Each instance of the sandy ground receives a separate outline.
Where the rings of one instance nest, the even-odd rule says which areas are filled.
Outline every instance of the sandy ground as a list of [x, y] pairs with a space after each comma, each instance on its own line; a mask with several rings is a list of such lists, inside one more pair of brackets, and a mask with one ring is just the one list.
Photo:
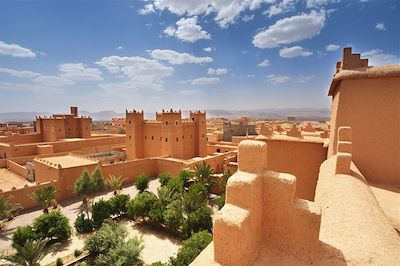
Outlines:
[[390, 186], [373, 183], [370, 186], [379, 204], [385, 213], [388, 217], [391, 223], [400, 234], [400, 187]]
[[32, 183], [31, 183], [24, 178], [12, 172], [5, 168], [0, 168], [0, 189], [4, 191], [7, 191], [12, 189], [13, 187], [20, 188], [24, 187], [26, 185], [30, 186], [34, 184]]

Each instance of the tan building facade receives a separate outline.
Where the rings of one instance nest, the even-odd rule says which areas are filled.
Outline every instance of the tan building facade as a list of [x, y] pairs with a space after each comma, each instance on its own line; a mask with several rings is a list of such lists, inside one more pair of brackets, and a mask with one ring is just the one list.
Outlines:
[[189, 119], [182, 119], [181, 115], [181, 111], [163, 111], [156, 114], [156, 120], [152, 121], [144, 120], [144, 112], [134, 111], [130, 112], [126, 111], [126, 134], [127, 156], [128, 160], [150, 157], [171, 157], [181, 159], [189, 159], [195, 157], [203, 157], [207, 156], [207, 141], [206, 118], [205, 112], [190, 112]]

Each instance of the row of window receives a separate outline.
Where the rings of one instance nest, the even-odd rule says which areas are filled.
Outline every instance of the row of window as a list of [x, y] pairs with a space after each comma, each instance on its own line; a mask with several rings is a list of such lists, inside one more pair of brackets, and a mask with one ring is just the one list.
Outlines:
[[[151, 140], [154, 140], [154, 136], [151, 136]], [[165, 138], [165, 142], [168, 142], [168, 138]], [[179, 139], [177, 136], [176, 139], [177, 143], [179, 140]], [[206, 135], [202, 134], [202, 138], [206, 137], [204, 136]], [[131, 140], [131, 136], [129, 134], [129, 140]], [[190, 139], [192, 139], [192, 135], [190, 135]], [[147, 136], [145, 136], [145, 140], [147, 140]], [[162, 141], [162, 137], [160, 137], [160, 141]], [[184, 139], [184, 136], [182, 136], [182, 139]]]

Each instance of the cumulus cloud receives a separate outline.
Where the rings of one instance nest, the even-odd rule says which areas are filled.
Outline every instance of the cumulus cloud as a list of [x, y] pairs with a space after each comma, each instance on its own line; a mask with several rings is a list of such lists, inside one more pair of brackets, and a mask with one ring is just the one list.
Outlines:
[[19, 57], [32, 58], [36, 57], [36, 54], [31, 50], [27, 48], [21, 46], [17, 44], [8, 44], [2, 41], [0, 41], [0, 54], [7, 55], [9, 55], [13, 57]]
[[295, 9], [295, 5], [297, 1], [298, 0], [286, 0], [278, 2], [277, 2], [270, 6], [267, 10], [263, 12], [263, 14], [268, 16], [269, 17], [289, 12], [294, 10]]
[[287, 18], [282, 19], [277, 21], [275, 24], [264, 30], [259, 32], [254, 36], [253, 41], [254, 46], [260, 48], [271, 48], [278, 47], [283, 44], [288, 44], [311, 38], [319, 34], [325, 23], [326, 16], [324, 11], [318, 12], [314, 10], [307, 14], [305, 13]]
[[399, 64], [400, 62], [400, 58], [394, 54], [389, 54], [385, 53], [380, 49], [371, 49], [360, 54], [364, 58], [368, 58], [369, 60], [369, 64], [373, 66], [379, 65], [390, 64]]
[[314, 53], [305, 50], [300, 46], [295, 46], [291, 47], [286, 47], [282, 48], [279, 52], [279, 55], [284, 58], [290, 58], [302, 56], [303, 57], [307, 57], [313, 54]]
[[89, 68], [85, 65], [82, 63], [70, 63], [68, 64], [61, 64], [58, 68], [60, 73], [59, 75], [66, 78], [77, 81], [91, 81], [102, 80], [101, 73], [99, 69], [95, 68]]
[[246, 22], [250, 21], [254, 19], [255, 15], [254, 14], [252, 15], [246, 15], [241, 19], [245, 22]]
[[193, 79], [191, 82], [192, 85], [214, 85], [219, 83], [220, 81], [220, 79], [215, 77], [199, 77], [201, 78]]
[[268, 59], [266, 59], [264, 60], [257, 65], [259, 67], [265, 67], [270, 66], [270, 63]]
[[216, 51], [216, 48], [214, 47], [206, 47], [202, 49], [206, 52], [209, 52]]
[[319, 8], [326, 5], [340, 2], [340, 0], [307, 0], [306, 4], [307, 8]]
[[268, 74], [266, 78], [267, 78], [267, 81], [272, 82], [270, 83], [277, 84], [284, 83], [290, 80], [290, 77], [288, 76], [272, 74]]
[[198, 20], [197, 16], [194, 16], [190, 18], [182, 18], [178, 21], [176, 22], [177, 28], [173, 27], [174, 26], [169, 26], [163, 31], [166, 35], [175, 37], [183, 41], [188, 42], [192, 42], [192, 43], [202, 39], [210, 39], [210, 34], [207, 32], [203, 30], [201, 26], [197, 24]]
[[211, 75], [223, 75], [228, 73], [228, 69], [224, 68], [215, 68], [217, 69], [212, 68], [208, 68], [208, 74]]
[[164, 78], [171, 76], [174, 72], [174, 68], [163, 64], [153, 59], [149, 59], [137, 56], [131, 57], [110, 56], [104, 57], [96, 63], [101, 66], [105, 67], [110, 73], [117, 74], [122, 74], [130, 80], [117, 85], [121, 88], [130, 86], [131, 89], [147, 89], [162, 90], [163, 88], [162, 84]]
[[380, 22], [382, 23], [377, 23], [375, 27], [375, 29], [382, 31], [386, 31], [386, 29], [384, 23]]
[[197, 64], [203, 64], [213, 62], [213, 59], [210, 57], [197, 57], [193, 55], [186, 53], [180, 53], [173, 50], [168, 50], [154, 49], [156, 50], [149, 51], [151, 57], [158, 60], [168, 61], [170, 64], [177, 65], [188, 63]]
[[338, 50], [340, 47], [339, 45], [331, 44], [330, 44], [325, 47], [326, 51], [330, 52]]
[[[186, 15], [187, 16], [201, 15], [202, 14], [207, 15], [214, 13], [215, 15], [214, 20], [220, 27], [225, 28], [235, 23], [235, 22], [242, 12], [249, 10], [256, 10], [264, 3], [271, 3], [275, 1], [271, 0], [205, 0], [199, 1], [177, 0], [152, 0], [150, 4], [147, 4], [141, 13], [146, 14], [153, 12], [156, 9], [161, 11], [166, 10], [180, 16]], [[151, 5], [151, 8], [146, 6]]]
[[150, 3], [151, 4], [146, 4], [142, 10], [141, 8], [138, 12], [139, 14], [144, 15], [148, 14], [153, 13], [155, 12], [154, 5]]

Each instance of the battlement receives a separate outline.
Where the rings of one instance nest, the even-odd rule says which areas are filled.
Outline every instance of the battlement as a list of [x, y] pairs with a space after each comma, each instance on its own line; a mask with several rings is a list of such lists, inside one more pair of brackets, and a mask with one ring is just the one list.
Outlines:
[[177, 111], [176, 111], [171, 108], [170, 110], [164, 110], [163, 108], [161, 112], [156, 112], [156, 115], [173, 114], [181, 114], [181, 110], [180, 109]]
[[368, 59], [361, 59], [361, 55], [359, 54], [354, 54], [352, 53], [352, 49], [351, 47], [347, 47], [343, 49], [343, 57], [341, 61], [337, 62], [336, 67], [336, 73], [340, 72], [342, 70], [351, 70], [363, 68], [367, 68], [368, 66]]
[[130, 111], [127, 109], [126, 110], [126, 114], [144, 114], [144, 113], [143, 109], [141, 112], [138, 110], [132, 109], [134, 110]]

